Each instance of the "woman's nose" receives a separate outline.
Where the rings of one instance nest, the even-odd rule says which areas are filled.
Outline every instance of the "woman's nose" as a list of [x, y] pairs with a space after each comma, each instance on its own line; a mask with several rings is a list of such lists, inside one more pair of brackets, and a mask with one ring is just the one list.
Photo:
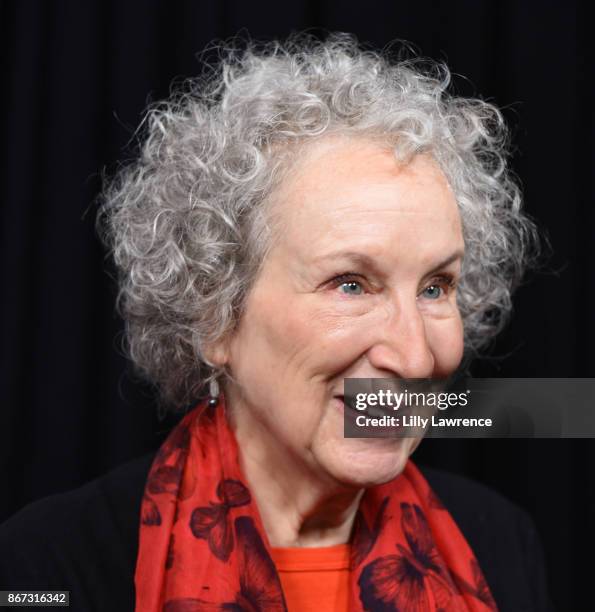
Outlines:
[[427, 338], [425, 321], [422, 314], [419, 310], [416, 302], [405, 305], [402, 304], [391, 313], [378, 328], [373, 345], [368, 352], [368, 359], [373, 367], [386, 372], [385, 377], [404, 378], [431, 378], [435, 367], [435, 358]]

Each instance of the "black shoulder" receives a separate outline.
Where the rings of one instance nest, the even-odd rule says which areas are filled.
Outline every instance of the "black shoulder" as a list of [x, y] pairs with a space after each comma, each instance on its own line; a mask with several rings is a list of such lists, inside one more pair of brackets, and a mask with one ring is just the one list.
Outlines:
[[[137, 554], [140, 507], [147, 476], [153, 457], [148, 455], [132, 461], [74, 490], [45, 498], [28, 505], [0, 526], [0, 589], [41, 589], [70, 590], [75, 610], [95, 609], [103, 594], [107, 609], [133, 609], [132, 588], [135, 562]], [[123, 607], [115, 607], [108, 593], [117, 596]]]
[[552, 611], [553, 607], [548, 592], [546, 567], [541, 541], [534, 522], [526, 511], [489, 487], [459, 475], [420, 466], [422, 472], [433, 490], [449, 512], [466, 538], [478, 561], [500, 610], [529, 611]]
[[436, 469], [419, 466], [422, 472], [433, 490], [448, 509], [458, 523], [477, 525], [481, 525], [498, 517], [505, 523], [521, 514], [527, 514], [524, 510], [496, 491], [483, 484], [460, 475]]

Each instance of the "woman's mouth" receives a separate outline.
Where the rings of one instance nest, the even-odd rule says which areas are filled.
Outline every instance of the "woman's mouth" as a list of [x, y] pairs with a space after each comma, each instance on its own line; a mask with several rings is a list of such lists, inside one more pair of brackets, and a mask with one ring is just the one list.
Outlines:
[[344, 395], [339, 395], [334, 398], [338, 407], [342, 414], [346, 415], [351, 418], [355, 418], [356, 415], [362, 414], [362, 412], [356, 409], [354, 403], [349, 401], [348, 397], [346, 402]]
[[[356, 421], [357, 417], [363, 416], [374, 420], [394, 417], [394, 412], [386, 408], [376, 406], [372, 407], [366, 407], [366, 411], [356, 408], [356, 401], [355, 397], [347, 397], [347, 402], [344, 395], [335, 395], [334, 399], [338, 409], [344, 418], [346, 433], [349, 429], [352, 433], [362, 433], [362, 424]], [[382, 425], [378, 424], [373, 427], [363, 427], [367, 435], [354, 435], [348, 437], [381, 438], [401, 438], [403, 429], [400, 424], [398, 418], [394, 418], [389, 422]]]

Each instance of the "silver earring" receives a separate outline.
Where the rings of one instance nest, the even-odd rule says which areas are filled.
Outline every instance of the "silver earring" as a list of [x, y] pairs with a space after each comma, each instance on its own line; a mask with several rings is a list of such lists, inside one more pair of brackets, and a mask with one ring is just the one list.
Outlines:
[[219, 395], [220, 393], [218, 381], [216, 379], [212, 379], [209, 384], [209, 391], [210, 397], [208, 403], [209, 408], [213, 408], [217, 406], [219, 402]]

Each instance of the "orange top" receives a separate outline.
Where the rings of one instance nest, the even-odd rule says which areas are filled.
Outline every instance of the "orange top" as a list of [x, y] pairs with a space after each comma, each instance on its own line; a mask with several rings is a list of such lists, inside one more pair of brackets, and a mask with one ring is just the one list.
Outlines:
[[350, 544], [340, 544], [334, 546], [318, 548], [272, 548], [272, 557], [277, 569], [285, 596], [288, 612], [347, 612], [349, 599], [349, 578]]

